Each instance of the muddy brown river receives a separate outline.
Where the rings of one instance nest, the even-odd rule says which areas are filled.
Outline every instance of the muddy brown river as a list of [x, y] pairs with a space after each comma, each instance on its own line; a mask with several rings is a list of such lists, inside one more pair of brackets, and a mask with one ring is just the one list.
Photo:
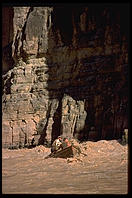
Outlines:
[[2, 149], [2, 193], [5, 194], [128, 194], [128, 145], [122, 145], [116, 140], [107, 141], [102, 139], [101, 141], [95, 142], [88, 141], [84, 143], [80, 144], [82, 152], [87, 155], [81, 155], [74, 158], [65, 159], [59, 158], [52, 158], [44, 159], [50, 153], [50, 149], [45, 147], [41, 145], [31, 149], [20, 149], [16, 150]]

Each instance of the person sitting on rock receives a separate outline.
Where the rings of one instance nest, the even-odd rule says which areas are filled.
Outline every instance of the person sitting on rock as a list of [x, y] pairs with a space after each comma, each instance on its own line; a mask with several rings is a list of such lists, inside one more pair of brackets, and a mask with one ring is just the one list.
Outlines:
[[51, 152], [53, 153], [54, 151], [54, 153], [62, 149], [62, 140], [61, 136], [58, 136], [57, 140], [56, 138], [55, 141], [53, 143], [51, 147]]
[[63, 149], [67, 147], [71, 146], [71, 144], [67, 138], [64, 138], [62, 144]]

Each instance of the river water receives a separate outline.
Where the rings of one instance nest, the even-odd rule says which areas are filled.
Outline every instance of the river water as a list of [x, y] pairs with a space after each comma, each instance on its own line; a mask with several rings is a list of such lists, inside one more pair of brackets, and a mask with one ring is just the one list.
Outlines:
[[5, 194], [128, 194], [128, 145], [121, 145], [117, 140], [105, 141], [107, 140], [102, 140], [97, 142], [93, 142], [89, 141], [82, 144], [81, 145], [82, 150], [87, 156], [82, 155], [78, 157], [74, 158], [67, 159], [57, 158], [52, 158], [44, 159], [50, 153], [50, 149], [43, 146], [38, 146], [32, 149], [20, 149], [16, 150], [2, 149], [2, 193]]

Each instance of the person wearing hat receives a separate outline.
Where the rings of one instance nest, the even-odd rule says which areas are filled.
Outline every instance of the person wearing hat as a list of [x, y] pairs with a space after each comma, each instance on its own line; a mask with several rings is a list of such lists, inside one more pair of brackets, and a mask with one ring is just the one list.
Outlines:
[[51, 153], [56, 152], [62, 149], [62, 137], [60, 136], [58, 136], [57, 139], [55, 139], [51, 147], [51, 152], [53, 152]]
[[68, 139], [68, 138], [65, 137], [63, 140], [62, 145], [63, 149], [68, 147], [72, 145], [71, 144]]

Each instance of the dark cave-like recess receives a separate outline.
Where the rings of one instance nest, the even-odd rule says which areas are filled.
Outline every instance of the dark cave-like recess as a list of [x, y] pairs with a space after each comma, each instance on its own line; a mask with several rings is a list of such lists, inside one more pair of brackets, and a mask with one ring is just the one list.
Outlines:
[[13, 22], [14, 12], [13, 7], [3, 7], [2, 10], [2, 73], [4, 74], [12, 68], [13, 68], [14, 62], [12, 56], [12, 50], [13, 34]]

